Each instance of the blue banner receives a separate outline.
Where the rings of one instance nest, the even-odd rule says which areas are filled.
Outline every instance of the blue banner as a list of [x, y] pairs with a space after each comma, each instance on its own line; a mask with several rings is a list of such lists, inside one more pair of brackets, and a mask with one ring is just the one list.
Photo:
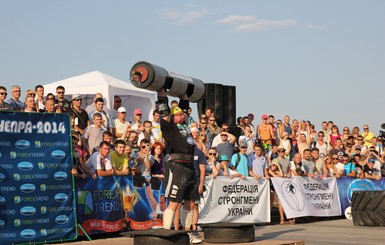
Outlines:
[[347, 208], [351, 206], [353, 191], [359, 191], [380, 190], [384, 190], [385, 188], [385, 179], [381, 177], [381, 180], [361, 179], [360, 179], [344, 176], [338, 179], [337, 180], [337, 184], [339, 192], [341, 207], [342, 212], [344, 213], [346, 209]]
[[26, 243], [34, 243], [38, 242], [75, 239], [77, 235], [76, 230], [76, 214], [74, 208], [73, 181], [71, 173], [72, 163], [69, 118], [68, 114], [28, 113], [20, 112], [0, 112], [0, 238], [1, 244]]
[[[79, 223], [88, 234], [95, 234], [107, 232], [115, 232], [124, 229], [133, 229], [137, 230], [146, 229], [163, 226], [162, 214], [166, 207], [166, 203], [163, 190], [163, 181], [158, 178], [146, 178], [142, 176], [115, 176], [111, 177], [99, 177], [95, 179], [90, 178], [85, 180], [79, 179], [76, 180], [77, 205], [78, 209], [77, 215]], [[79, 229], [79, 235], [83, 234]]]

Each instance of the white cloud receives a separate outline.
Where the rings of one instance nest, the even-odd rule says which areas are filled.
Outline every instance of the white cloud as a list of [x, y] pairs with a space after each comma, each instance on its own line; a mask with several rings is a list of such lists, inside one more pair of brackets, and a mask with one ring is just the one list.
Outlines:
[[245, 15], [247, 16], [233, 15], [229, 15], [228, 17], [215, 21], [215, 23], [231, 24], [244, 23], [248, 23], [257, 21], [255, 16]]
[[221, 24], [225, 24], [234, 25], [236, 26], [230, 31], [235, 32], [247, 32], [258, 31], [276, 28], [285, 28], [293, 26], [297, 24], [298, 23], [294, 20], [289, 19], [285, 20], [259, 20], [255, 17], [257, 16], [246, 15], [242, 16], [238, 15], [230, 15], [225, 18], [217, 20], [213, 23]]
[[319, 30], [322, 31], [326, 29], [328, 27], [325, 25], [315, 25], [310, 24], [306, 25], [307, 28], [315, 30]]
[[202, 18], [204, 15], [209, 14], [209, 11], [208, 11], [204, 9], [198, 11], [178, 12], [171, 9], [164, 9], [162, 13], [162, 17], [166, 19], [172, 20], [174, 21], [171, 23], [178, 24], [190, 23], [196, 21]]

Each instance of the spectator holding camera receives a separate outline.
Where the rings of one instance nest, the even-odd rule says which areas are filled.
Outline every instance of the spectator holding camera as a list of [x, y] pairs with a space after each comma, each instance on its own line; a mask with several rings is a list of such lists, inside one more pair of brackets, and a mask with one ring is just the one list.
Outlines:
[[293, 161], [291, 161], [291, 167], [290, 167], [292, 175], [295, 176], [307, 176], [307, 173], [305, 171], [304, 164], [302, 164], [302, 158], [300, 153], [295, 153], [293, 159]]

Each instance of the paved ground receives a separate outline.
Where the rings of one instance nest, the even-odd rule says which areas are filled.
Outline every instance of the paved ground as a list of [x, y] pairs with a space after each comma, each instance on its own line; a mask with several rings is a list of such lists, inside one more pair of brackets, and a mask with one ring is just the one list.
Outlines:
[[[308, 223], [301, 223], [293, 225], [280, 225], [278, 224], [262, 226], [256, 226], [255, 231], [255, 241], [247, 244], [254, 245], [267, 245], [290, 244], [300, 245], [303, 244], [326, 244], [330, 245], [365, 244], [369, 245], [385, 244], [385, 240], [383, 237], [384, 231], [384, 227], [364, 227], [354, 226], [352, 221], [344, 219], [334, 219], [336, 220], [319, 221]], [[80, 241], [68, 243], [62, 243], [60, 244], [73, 245], [134, 245], [133, 238], [123, 237], [116, 237], [114, 238], [101, 238], [91, 241]], [[202, 243], [205, 244], [216, 244], [214, 243]]]

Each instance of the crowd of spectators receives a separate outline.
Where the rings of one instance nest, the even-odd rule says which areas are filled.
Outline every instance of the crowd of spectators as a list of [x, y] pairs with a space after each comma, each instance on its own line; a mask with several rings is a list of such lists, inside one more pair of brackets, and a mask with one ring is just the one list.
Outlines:
[[[275, 119], [274, 115], [262, 115], [259, 122], [255, 122], [253, 113], [237, 118], [237, 125], [230, 125], [216, 117], [212, 108], [208, 107], [195, 121], [191, 115], [191, 108], [184, 112], [188, 115], [186, 122], [189, 126], [196, 146], [205, 155], [205, 175], [213, 177], [221, 175], [231, 177], [253, 177], [257, 179], [275, 177], [306, 176], [313, 178], [320, 178], [348, 176], [355, 178], [367, 178], [378, 180], [385, 176], [383, 136], [376, 136], [370, 131], [368, 126], [350, 128], [337, 125], [330, 121], [323, 121], [319, 129], [309, 121], [292, 119], [287, 115], [282, 119]], [[7, 99], [7, 89], [0, 85], [0, 110], [10, 110], [30, 112], [70, 113], [72, 129], [72, 141], [74, 149], [74, 162], [73, 175], [83, 178], [118, 175], [136, 175], [163, 178], [164, 164], [167, 160], [160, 124], [160, 112], [155, 109], [151, 118], [143, 118], [141, 107], [134, 110], [132, 123], [126, 120], [126, 108], [121, 106], [122, 101], [119, 96], [114, 96], [113, 107], [109, 110], [104, 106], [105, 101], [101, 92], [95, 95], [93, 103], [82, 109], [82, 97], [78, 94], [73, 94], [70, 101], [64, 98], [65, 88], [61, 86], [56, 87], [56, 95], [50, 94], [44, 95], [44, 87], [40, 85], [26, 91], [23, 103], [20, 86], [15, 85], [10, 88], [11, 96]], [[177, 105], [178, 101], [172, 101], [171, 106]]]

